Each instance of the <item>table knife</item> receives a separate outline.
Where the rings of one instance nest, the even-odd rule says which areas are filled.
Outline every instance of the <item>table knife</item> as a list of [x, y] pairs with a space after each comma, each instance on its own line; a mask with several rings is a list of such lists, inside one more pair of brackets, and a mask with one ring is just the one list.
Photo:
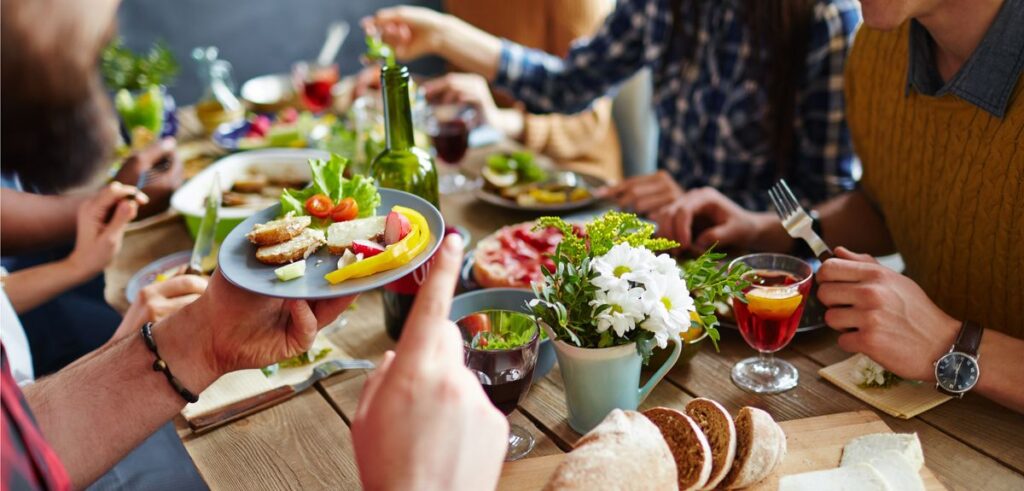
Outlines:
[[263, 410], [282, 402], [304, 391], [317, 382], [340, 372], [352, 369], [372, 369], [376, 366], [368, 360], [330, 360], [316, 366], [308, 379], [293, 385], [287, 385], [247, 398], [224, 407], [214, 412], [194, 417], [187, 422], [194, 433], [202, 433]]

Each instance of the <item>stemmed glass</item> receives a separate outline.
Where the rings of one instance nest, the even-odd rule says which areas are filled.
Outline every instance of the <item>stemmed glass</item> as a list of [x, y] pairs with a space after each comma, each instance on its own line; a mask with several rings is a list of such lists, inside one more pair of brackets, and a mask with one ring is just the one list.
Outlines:
[[751, 269], [743, 276], [751, 285], [744, 291], [746, 302], [738, 298], [733, 298], [733, 307], [740, 332], [747, 343], [759, 352], [759, 356], [741, 360], [732, 368], [732, 379], [736, 385], [751, 392], [771, 394], [793, 389], [798, 383], [798, 371], [792, 364], [774, 357], [775, 352], [785, 347], [792, 339], [800, 322], [812, 283], [813, 269], [808, 263], [795, 257], [780, 254], [758, 253], [737, 258], [730, 265], [730, 269], [742, 263]]
[[[431, 138], [439, 160], [451, 166], [458, 168], [466, 153], [469, 145], [469, 135], [477, 121], [477, 112], [472, 106], [460, 104], [438, 104], [430, 107], [430, 113], [426, 119], [426, 127], [427, 133]], [[468, 179], [460, 172], [445, 172], [440, 176], [439, 185], [439, 190], [442, 194], [455, 193], [470, 190], [472, 186]]]
[[[532, 380], [538, 354], [539, 328], [531, 316], [519, 312], [500, 310], [487, 310], [465, 316], [457, 322], [464, 341], [465, 364], [479, 379], [485, 392], [493, 404], [507, 416], [515, 409], [528, 390]], [[510, 429], [506, 461], [514, 461], [526, 456], [535, 445], [534, 437], [525, 429], [510, 422]]]
[[292, 73], [294, 85], [305, 107], [314, 113], [320, 113], [330, 108], [333, 103], [333, 88], [339, 79], [338, 64], [321, 65], [314, 61], [301, 61], [294, 64]]

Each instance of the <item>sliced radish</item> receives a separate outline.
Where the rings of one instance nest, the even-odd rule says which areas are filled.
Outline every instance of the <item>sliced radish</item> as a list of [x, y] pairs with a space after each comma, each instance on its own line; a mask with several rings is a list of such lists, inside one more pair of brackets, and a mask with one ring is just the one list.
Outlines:
[[357, 255], [361, 254], [365, 259], [376, 255], [386, 250], [378, 243], [366, 240], [354, 240], [352, 243], [351, 250]]
[[407, 217], [395, 211], [391, 211], [386, 218], [384, 236], [385, 245], [391, 245], [403, 239], [411, 231], [411, 224]]

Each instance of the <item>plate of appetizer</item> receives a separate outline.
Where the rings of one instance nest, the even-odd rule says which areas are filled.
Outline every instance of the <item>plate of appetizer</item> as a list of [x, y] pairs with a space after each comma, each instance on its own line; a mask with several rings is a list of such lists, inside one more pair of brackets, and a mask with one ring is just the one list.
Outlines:
[[546, 170], [537, 163], [534, 155], [526, 150], [491, 154], [481, 169], [476, 188], [476, 196], [486, 202], [509, 209], [540, 212], [559, 212], [584, 208], [597, 202], [594, 191], [609, 184], [605, 180], [599, 177], [577, 172], [557, 170]]
[[318, 140], [326, 136], [329, 127], [334, 121], [334, 116], [330, 115], [319, 118], [307, 111], [300, 112], [294, 108], [285, 108], [277, 113], [261, 114], [252, 114], [244, 120], [224, 123], [217, 127], [211, 135], [212, 141], [218, 146], [228, 151], [247, 150], [265, 148], [303, 148], [309, 146], [310, 142]]
[[461, 272], [461, 286], [466, 290], [474, 290], [482, 288], [507, 288], [530, 289], [532, 283], [543, 281], [543, 268], [553, 268], [554, 264], [548, 256], [553, 253], [562, 236], [561, 232], [554, 228], [534, 230], [535, 222], [530, 221], [503, 227], [479, 241], [475, 249], [467, 253]]
[[240, 288], [271, 297], [301, 299], [324, 299], [352, 295], [383, 286], [420, 269], [439, 247], [445, 223], [436, 207], [415, 195], [391, 189], [378, 188], [373, 180], [362, 175], [342, 176], [347, 160], [333, 154], [329, 160], [309, 159], [312, 183], [302, 190], [286, 189], [281, 193], [280, 202], [251, 216], [230, 233], [220, 247], [218, 266], [226, 279]]

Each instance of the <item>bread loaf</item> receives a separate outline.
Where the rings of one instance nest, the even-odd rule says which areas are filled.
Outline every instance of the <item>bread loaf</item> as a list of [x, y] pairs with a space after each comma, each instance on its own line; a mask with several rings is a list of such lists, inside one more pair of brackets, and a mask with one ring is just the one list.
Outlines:
[[718, 403], [709, 399], [698, 398], [689, 402], [686, 406], [686, 414], [691, 417], [705, 435], [710, 446], [712, 458], [712, 466], [709, 478], [702, 489], [707, 490], [712, 490], [723, 480], [731, 468], [734, 460], [737, 440], [735, 426], [731, 415]]
[[705, 435], [695, 421], [685, 414], [674, 409], [660, 407], [644, 411], [643, 414], [657, 426], [673, 455], [678, 477], [678, 490], [683, 491], [694, 491], [704, 488], [712, 472], [712, 450]]
[[742, 407], [734, 420], [737, 433], [737, 444], [735, 457], [732, 467], [719, 486], [724, 489], [740, 489], [754, 484], [768, 476], [783, 459], [786, 447], [784, 432], [766, 411], [750, 407]]
[[675, 462], [668, 445], [658, 429], [648, 418], [637, 412], [615, 409], [607, 416], [604, 421], [580, 439], [575, 448], [556, 469], [544, 490], [659, 490], [675, 490], [678, 482]]

